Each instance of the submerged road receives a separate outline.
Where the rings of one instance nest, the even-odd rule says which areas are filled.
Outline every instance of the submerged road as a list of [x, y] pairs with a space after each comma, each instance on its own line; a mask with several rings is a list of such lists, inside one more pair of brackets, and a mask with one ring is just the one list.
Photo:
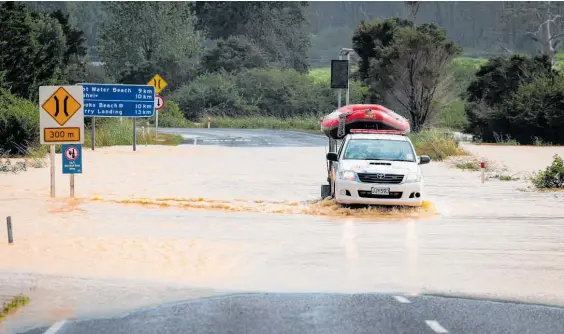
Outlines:
[[50, 327], [38, 328], [23, 333], [28, 334], [75, 334], [176, 333], [243, 333], [247, 334], [290, 333], [333, 333], [346, 334], [359, 333], [382, 334], [405, 333], [451, 333], [464, 334], [487, 333], [492, 334], [535, 333], [552, 334], [562, 333], [562, 320], [564, 316], [564, 309], [544, 306], [428, 296], [410, 296], [378, 294], [242, 294], [207, 298], [138, 311], [116, 318], [65, 321], [57, 322]]
[[202, 145], [214, 145], [236, 147], [315, 147], [327, 145], [327, 138], [323, 135], [298, 131], [278, 130], [242, 129], [235, 129], [213, 128], [209, 129], [197, 128], [165, 128], [158, 130], [163, 133], [172, 133], [184, 136], [183, 144]]
[[[80, 204], [80, 211], [38, 211], [25, 216], [34, 206], [25, 201], [13, 202], [23, 208], [17, 222], [42, 222], [28, 226], [26, 231], [18, 224], [18, 245], [5, 249], [11, 264], [7, 271], [51, 273], [81, 278], [69, 281], [32, 275], [28, 285], [38, 288], [31, 302], [17, 317], [32, 319], [12, 324], [9, 334], [121, 333], [498, 333], [563, 333], [564, 308], [430, 295], [460, 295], [564, 305], [564, 288], [561, 283], [564, 260], [561, 236], [564, 232], [562, 200], [549, 193], [518, 192], [519, 183], [491, 180], [481, 185], [479, 173], [463, 172], [433, 163], [423, 166], [431, 200], [441, 215], [427, 219], [403, 217], [401, 221], [382, 216], [361, 220], [313, 205], [307, 206], [314, 214], [295, 214], [293, 204], [290, 210], [270, 215], [258, 212], [192, 210], [187, 201], [182, 206], [156, 207], [128, 206], [97, 201]], [[293, 131], [217, 129], [162, 129], [162, 132], [182, 134], [186, 146], [142, 149], [132, 154], [121, 147], [91, 152], [88, 190], [84, 194], [127, 198], [131, 192], [138, 198], [210, 198], [209, 204], [225, 204], [218, 200], [234, 198], [263, 199], [291, 203], [317, 197], [319, 180], [324, 178], [324, 136]], [[8, 189], [24, 198], [38, 181], [31, 173]], [[208, 291], [195, 297], [186, 291], [196, 286], [220, 290], [221, 297], [210, 297]], [[0, 283], [19, 289], [25, 280], [13, 274]], [[91, 276], [129, 279], [122, 282], [100, 283]], [[171, 292], [160, 292], [172, 283], [181, 285]], [[129, 280], [147, 281], [154, 285], [132, 285]], [[166, 177], [153, 177], [160, 168], [166, 170]], [[386, 293], [392, 291], [414, 292], [410, 295]], [[188, 145], [218, 145], [226, 147], [193, 147]], [[230, 294], [234, 291], [264, 293]], [[235, 200], [226, 203], [236, 208]], [[173, 300], [180, 303], [161, 304]]]

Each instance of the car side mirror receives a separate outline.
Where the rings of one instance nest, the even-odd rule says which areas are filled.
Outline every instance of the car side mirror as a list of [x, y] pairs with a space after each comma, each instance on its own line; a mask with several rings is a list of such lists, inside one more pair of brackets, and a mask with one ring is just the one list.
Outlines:
[[338, 157], [337, 153], [333, 152], [328, 152], [330, 153], [327, 153], [326, 157], [328, 161], [338, 161]]
[[428, 164], [431, 160], [429, 156], [425, 155], [421, 155], [419, 158], [419, 162], [420, 166], [422, 164]]

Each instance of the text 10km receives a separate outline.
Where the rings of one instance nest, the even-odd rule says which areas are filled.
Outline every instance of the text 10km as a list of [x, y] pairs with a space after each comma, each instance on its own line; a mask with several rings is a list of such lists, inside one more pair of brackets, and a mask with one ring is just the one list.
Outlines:
[[150, 109], [154, 108], [154, 103], [152, 104], [135, 104], [135, 108], [138, 109]]
[[147, 100], [149, 101], [154, 100], [154, 96], [151, 94], [135, 94], [135, 99], [142, 100]]

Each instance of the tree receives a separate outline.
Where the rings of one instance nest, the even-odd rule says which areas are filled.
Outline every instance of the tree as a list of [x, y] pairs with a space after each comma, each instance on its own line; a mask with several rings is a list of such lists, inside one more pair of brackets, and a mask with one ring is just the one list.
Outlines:
[[225, 40], [220, 40], [215, 47], [206, 52], [203, 56], [202, 61], [202, 66], [204, 70], [211, 72], [216, 72], [220, 70], [224, 70], [228, 72], [233, 72], [245, 69], [258, 68], [264, 68], [268, 66], [268, 57], [260, 47], [248, 39], [244, 36], [231, 36]]
[[198, 27], [206, 32], [210, 39], [226, 39], [232, 36], [243, 35], [257, 44], [269, 55], [269, 61], [274, 65], [284, 68], [291, 68], [301, 72], [307, 72], [308, 68], [307, 54], [310, 44], [308, 29], [309, 24], [306, 14], [307, 2], [300, 1], [296, 2], [285, 2], [275, 1], [265, 2], [253, 1], [249, 2], [221, 1], [214, 2], [198, 1], [193, 8], [198, 18]]
[[367, 80], [369, 76], [369, 70], [371, 61], [379, 61], [382, 56], [383, 50], [391, 44], [395, 35], [400, 28], [405, 27], [410, 27], [414, 24], [410, 21], [395, 17], [393, 18], [368, 22], [362, 21], [357, 27], [353, 36], [353, 49], [360, 58], [358, 74], [362, 80]]
[[470, 84], [467, 90], [467, 98], [468, 102], [475, 102], [482, 101], [490, 106], [494, 106], [498, 105], [509, 98], [518, 89], [521, 84], [531, 82], [538, 76], [553, 76], [557, 73], [551, 69], [551, 65], [549, 57], [545, 56], [529, 57], [521, 55], [515, 55], [510, 57], [497, 57], [489, 59], [487, 63], [481, 66], [475, 75], [475, 79]]
[[25, 98], [31, 97], [33, 87], [35, 83], [35, 77], [32, 68], [38, 48], [38, 43], [34, 36], [33, 18], [27, 9], [24, 4], [16, 2], [4, 2], [0, 8], [0, 43], [0, 70], [3, 74], [3, 83], [12, 93]]
[[[536, 54], [548, 56], [553, 65], [558, 46], [564, 37], [564, 27], [561, 14], [564, 7], [560, 1], [542, 1], [532, 2], [528, 1], [526, 2], [504, 3], [505, 14], [503, 21], [505, 25], [506, 32], [513, 34], [519, 42], [518, 46], [532, 54]], [[531, 40], [535, 42], [534, 44], [530, 43]]]
[[432, 24], [424, 24], [416, 28], [408, 27], [399, 29], [388, 46], [382, 49], [380, 60], [372, 60], [369, 73], [370, 89], [377, 95], [381, 96], [383, 101], [399, 112], [406, 115], [410, 118], [413, 131], [420, 131], [437, 109], [437, 98], [439, 87], [446, 77], [446, 70], [452, 59], [461, 53], [462, 49], [454, 42], [448, 40], [444, 31]]
[[561, 131], [564, 126], [564, 115], [561, 110], [564, 110], [564, 76], [559, 76], [553, 77], [539, 76], [532, 82], [521, 85], [511, 99], [505, 103], [502, 108], [502, 113], [507, 120], [508, 126], [505, 133], [523, 144], [531, 144], [540, 139], [541, 141], [559, 145], [564, 143], [564, 133]]
[[468, 126], [466, 130], [480, 137], [485, 141], [495, 141], [497, 135], [511, 133], [509, 121], [504, 110], [504, 103], [512, 98], [521, 86], [532, 82], [539, 77], [555, 78], [558, 73], [552, 69], [551, 61], [548, 56], [527, 57], [522, 55], [515, 55], [510, 57], [498, 57], [489, 59], [487, 63], [481, 66], [475, 75], [475, 79], [471, 82], [467, 90], [466, 114], [468, 119]]
[[80, 69], [86, 52], [82, 32], [71, 27], [68, 23], [68, 17], [59, 11], [50, 14], [42, 12], [38, 13], [32, 13], [26, 5], [14, 2], [4, 2], [0, 7], [0, 55], [0, 72], [3, 79], [3, 85], [14, 94], [25, 98], [36, 99], [38, 94], [38, 87], [42, 85], [71, 83], [75, 80], [80, 80]]
[[[113, 74], [119, 81], [123, 81], [122, 72], [129, 73], [139, 67], [147, 67], [147, 65], [155, 67], [164, 67], [164, 63], [182, 64], [198, 54], [201, 44], [201, 34], [195, 29], [196, 19], [191, 12], [190, 3], [182, 2], [109, 2], [105, 4], [108, 17], [102, 27], [99, 54], [109, 73]], [[163, 74], [168, 80], [179, 75], [173, 71], [177, 66], [170, 68], [165, 68]], [[154, 73], [143, 79], [143, 83], [147, 82]]]

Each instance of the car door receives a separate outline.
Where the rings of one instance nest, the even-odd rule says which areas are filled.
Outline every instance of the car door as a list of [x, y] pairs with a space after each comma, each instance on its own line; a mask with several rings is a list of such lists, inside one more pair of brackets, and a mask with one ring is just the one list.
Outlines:
[[331, 196], [334, 197], [334, 191], [335, 187], [334, 186], [335, 182], [335, 178], [338, 172], [339, 165], [339, 161], [340, 161], [343, 148], [346, 140], [342, 139], [344, 140], [339, 140], [337, 144], [338, 148], [337, 153], [338, 157], [338, 161], [334, 162], [331, 162], [330, 176], [331, 178]]

